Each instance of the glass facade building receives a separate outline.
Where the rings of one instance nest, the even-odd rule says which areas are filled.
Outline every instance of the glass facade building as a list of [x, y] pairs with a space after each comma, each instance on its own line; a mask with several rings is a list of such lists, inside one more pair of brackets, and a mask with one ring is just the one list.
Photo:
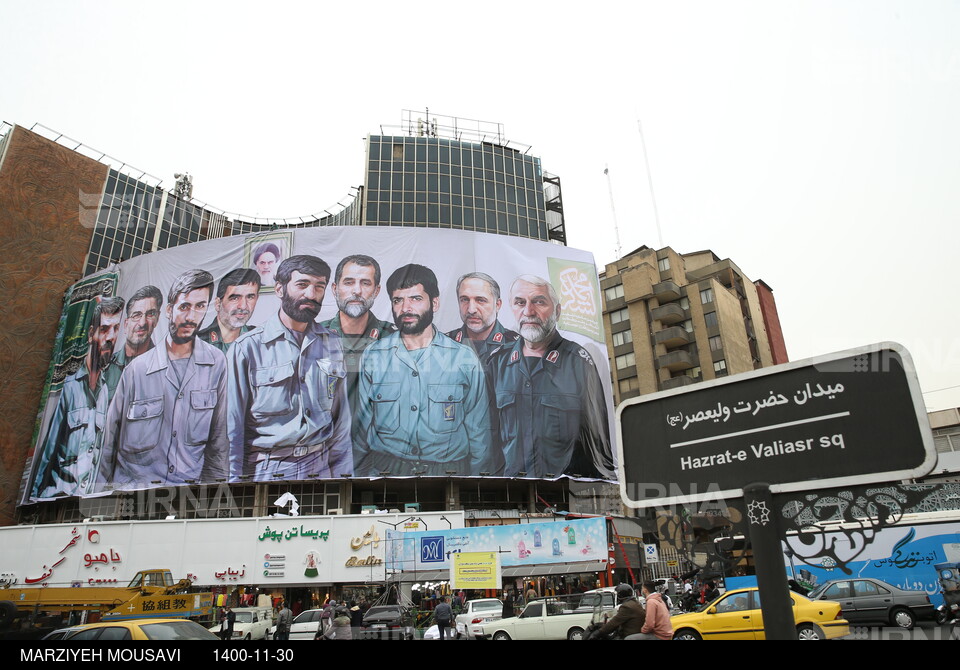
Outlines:
[[452, 139], [428, 134], [370, 135], [366, 140], [365, 183], [338, 212], [287, 219], [262, 219], [232, 214], [177, 195], [149, 182], [144, 173], [135, 176], [112, 166], [100, 201], [84, 272], [85, 276], [139, 255], [206, 239], [274, 230], [322, 226], [409, 226], [457, 229], [529, 238], [566, 244], [559, 179], [543, 171], [539, 158], [501, 143]]

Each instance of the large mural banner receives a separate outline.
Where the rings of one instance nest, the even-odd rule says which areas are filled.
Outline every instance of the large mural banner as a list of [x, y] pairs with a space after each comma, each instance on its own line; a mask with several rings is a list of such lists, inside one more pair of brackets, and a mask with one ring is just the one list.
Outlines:
[[117, 292], [99, 296], [86, 324], [84, 364], [48, 395], [37, 442], [25, 474], [21, 502], [169, 486], [230, 482], [289, 481], [339, 477], [490, 476], [615, 480], [609, 365], [599, 316], [601, 303], [594, 261], [590, 253], [526, 239], [460, 231], [411, 228], [330, 227], [231, 237], [195, 243], [137, 257], [111, 269]]

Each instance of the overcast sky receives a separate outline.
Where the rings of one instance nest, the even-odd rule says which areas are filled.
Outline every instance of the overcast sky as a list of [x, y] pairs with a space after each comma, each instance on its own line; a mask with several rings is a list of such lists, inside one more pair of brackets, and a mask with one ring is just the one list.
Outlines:
[[[399, 125], [404, 108], [503, 123], [507, 138], [531, 146], [546, 170], [561, 177], [569, 245], [593, 251], [600, 266], [616, 256], [614, 208], [623, 252], [668, 244], [680, 253], [709, 249], [773, 288], [791, 360], [886, 340], [902, 343], [914, 356], [928, 410], [960, 406], [960, 316], [957, 309], [960, 191], [960, 2], [594, 2], [585, 4], [528, 2], [300, 3], [207, 2], [1, 2], [0, 119], [29, 127], [36, 121], [165, 180], [184, 170], [195, 176], [194, 198], [228, 211], [264, 217], [293, 217], [329, 209], [362, 181], [363, 137]], [[655, 199], [651, 198], [639, 129], [642, 123]]]

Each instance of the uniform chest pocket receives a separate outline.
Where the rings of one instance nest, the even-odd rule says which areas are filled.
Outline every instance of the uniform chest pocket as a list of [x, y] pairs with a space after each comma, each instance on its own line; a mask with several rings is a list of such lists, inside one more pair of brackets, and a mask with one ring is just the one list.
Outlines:
[[462, 426], [464, 417], [464, 403], [465, 389], [460, 385], [430, 385], [428, 389], [429, 407], [429, 419], [431, 429], [439, 433], [447, 433], [456, 431]]
[[339, 364], [329, 359], [321, 359], [316, 362], [319, 369], [319, 396], [320, 404], [323, 408], [328, 410], [332, 408], [333, 403], [338, 394], [346, 376], [346, 371], [343, 364]]
[[187, 421], [188, 430], [187, 438], [188, 444], [205, 444], [209, 438], [212, 419], [218, 400], [216, 389], [190, 390], [190, 409]]
[[164, 411], [163, 396], [132, 401], [126, 415], [121, 448], [125, 454], [129, 455], [149, 450], [156, 446], [159, 440], [163, 421]]
[[579, 436], [581, 401], [578, 396], [564, 395], [541, 395], [539, 401], [542, 406], [544, 419], [543, 424], [540, 428], [543, 432], [544, 437], [552, 442], [563, 443], [576, 440]]
[[368, 397], [373, 410], [373, 424], [375, 431], [379, 434], [392, 434], [398, 430], [400, 422], [400, 395], [401, 389], [399, 383], [380, 383], [372, 386]]
[[254, 377], [254, 400], [251, 407], [251, 412], [256, 416], [270, 416], [288, 414], [296, 410], [294, 388], [294, 369], [293, 364], [288, 362], [277, 366], [260, 368], [256, 370]]

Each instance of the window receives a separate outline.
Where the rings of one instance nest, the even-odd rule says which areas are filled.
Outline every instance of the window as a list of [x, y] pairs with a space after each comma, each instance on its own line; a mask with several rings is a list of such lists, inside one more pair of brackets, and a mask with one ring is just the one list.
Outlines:
[[693, 379], [697, 379], [701, 377], [702, 371], [698, 365], [697, 367], [691, 368], [685, 371], [684, 374], [689, 377]]
[[709, 328], [718, 326], [718, 320], [716, 312], [708, 312], [704, 314], [705, 324]]
[[693, 321], [688, 319], [679, 324], [681, 327], [685, 329], [688, 333], [692, 333], [693, 331], [693, 327], [692, 322]]
[[613, 333], [612, 339], [614, 346], [619, 346], [633, 342], [632, 341], [632, 332], [629, 330]]
[[719, 351], [723, 349], [722, 338], [719, 336], [711, 336], [709, 339], [710, 351]]
[[620, 380], [618, 384], [619, 390], [621, 394], [630, 392], [639, 389], [639, 383], [637, 377], [631, 377], [623, 380]]
[[727, 368], [726, 363], [724, 358], [715, 362], [714, 363], [714, 370], [717, 376], [727, 375]]
[[712, 288], [708, 288], [700, 291], [700, 295], [701, 303], [705, 304], [713, 302], [714, 299], [713, 290]]
[[626, 321], [629, 319], [629, 315], [628, 308], [624, 308], [610, 313], [610, 319], [612, 325]]
[[661, 272], [666, 271], [670, 269], [670, 263], [669, 258], [662, 258], [658, 260], [658, 267]]
[[633, 352], [626, 354], [616, 357], [616, 365], [617, 369], [624, 369], [635, 365], [635, 355]]
[[687, 296], [682, 296], [678, 302], [678, 303], [681, 308], [685, 310], [689, 309], [689, 300]]
[[624, 297], [624, 292], [622, 283], [618, 285], [605, 289], [605, 297], [608, 302]]

